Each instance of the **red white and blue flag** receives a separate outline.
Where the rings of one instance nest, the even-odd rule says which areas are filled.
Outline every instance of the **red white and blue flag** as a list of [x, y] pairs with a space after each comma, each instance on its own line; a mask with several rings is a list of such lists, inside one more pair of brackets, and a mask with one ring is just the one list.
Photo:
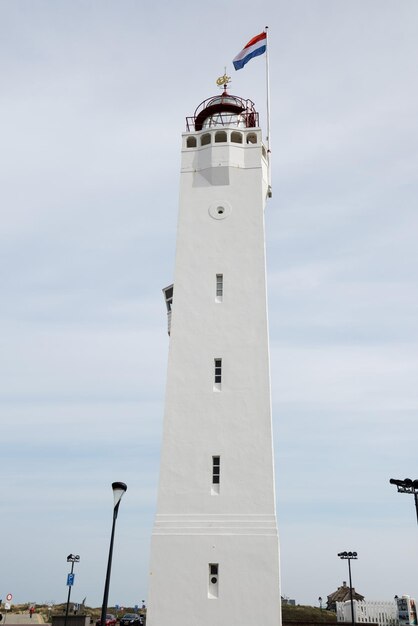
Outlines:
[[267, 40], [267, 32], [263, 32], [258, 35], [252, 38], [245, 46], [242, 51], [239, 52], [233, 60], [233, 64], [236, 71], [237, 70], [242, 69], [248, 61], [249, 61], [254, 57], [264, 54], [266, 52]]

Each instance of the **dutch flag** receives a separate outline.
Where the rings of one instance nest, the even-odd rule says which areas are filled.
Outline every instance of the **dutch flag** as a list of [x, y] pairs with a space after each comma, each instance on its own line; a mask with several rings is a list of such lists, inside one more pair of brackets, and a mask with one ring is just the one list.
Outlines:
[[233, 60], [233, 64], [236, 71], [237, 70], [242, 69], [248, 61], [252, 58], [263, 54], [266, 52], [267, 38], [267, 32], [263, 32], [258, 35], [252, 38], [245, 46], [242, 51], [239, 52]]

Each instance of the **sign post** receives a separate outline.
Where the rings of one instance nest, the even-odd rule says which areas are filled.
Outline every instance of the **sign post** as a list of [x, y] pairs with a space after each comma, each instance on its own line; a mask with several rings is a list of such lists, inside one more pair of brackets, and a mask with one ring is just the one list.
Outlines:
[[80, 556], [78, 555], [71, 554], [67, 556], [67, 562], [71, 562], [71, 572], [67, 576], [68, 595], [67, 600], [66, 610], [64, 622], [64, 626], [67, 626], [67, 622], [68, 616], [69, 606], [71, 591], [74, 581], [75, 576], [73, 572], [74, 568], [74, 563], [80, 561]]

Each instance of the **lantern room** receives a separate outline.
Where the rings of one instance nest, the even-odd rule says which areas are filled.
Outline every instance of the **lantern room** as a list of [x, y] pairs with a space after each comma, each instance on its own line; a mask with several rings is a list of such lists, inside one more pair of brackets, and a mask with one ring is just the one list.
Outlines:
[[234, 126], [241, 128], [253, 128], [259, 126], [259, 121], [258, 114], [252, 101], [248, 99], [244, 99], [238, 96], [230, 95], [224, 89], [223, 94], [212, 97], [201, 102], [195, 111], [193, 116], [186, 117], [186, 131], [199, 131], [215, 127]]

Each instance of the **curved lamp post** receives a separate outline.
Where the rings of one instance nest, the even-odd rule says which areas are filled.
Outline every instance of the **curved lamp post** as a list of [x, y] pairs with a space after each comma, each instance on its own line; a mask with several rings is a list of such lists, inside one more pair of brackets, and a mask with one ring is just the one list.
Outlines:
[[350, 595], [351, 609], [352, 622], [352, 626], [355, 624], [354, 617], [353, 593], [352, 589], [351, 570], [350, 561], [353, 559], [357, 559], [357, 552], [349, 552], [345, 551], [337, 554], [342, 559], [348, 560], [349, 574]]
[[120, 502], [123, 495], [127, 489], [127, 484], [120, 482], [113, 482], [112, 486], [114, 498], [114, 502], [113, 519], [109, 552], [103, 599], [101, 617], [101, 626], [106, 626], [106, 618], [108, 599], [110, 579], [112, 560], [114, 537], [115, 525], [118, 513]]
[[417, 519], [418, 524], [418, 480], [414, 480], [407, 478], [403, 480], [397, 479], [390, 479], [390, 484], [396, 485], [398, 493], [408, 493], [414, 495], [415, 504]]

